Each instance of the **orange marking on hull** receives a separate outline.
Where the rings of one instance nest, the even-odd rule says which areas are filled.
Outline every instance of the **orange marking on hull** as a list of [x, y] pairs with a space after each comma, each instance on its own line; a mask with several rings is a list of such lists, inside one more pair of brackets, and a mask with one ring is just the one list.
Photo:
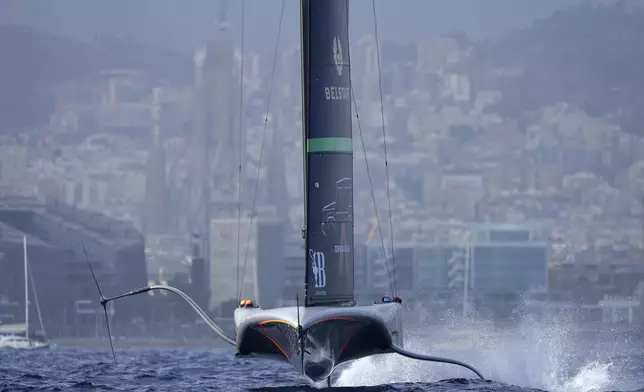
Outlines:
[[324, 322], [337, 320], [346, 321], [350, 321], [355, 322], [360, 321], [353, 318], [343, 317], [332, 317], [325, 319], [314, 322], [311, 326], [312, 327], [316, 325]]
[[282, 320], [277, 320], [266, 320], [259, 323], [258, 324], [258, 325], [263, 326], [267, 324], [274, 323], [279, 323], [288, 325], [292, 327], [294, 327], [292, 324], [286, 321]]

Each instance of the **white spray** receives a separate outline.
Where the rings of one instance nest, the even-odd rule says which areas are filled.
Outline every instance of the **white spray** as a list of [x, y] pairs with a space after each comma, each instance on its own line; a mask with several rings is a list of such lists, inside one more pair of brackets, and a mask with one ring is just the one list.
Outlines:
[[[526, 315], [512, 327], [496, 328], [487, 323], [470, 320], [466, 323], [459, 322], [456, 317], [449, 317], [441, 327], [427, 327], [426, 319], [428, 313], [418, 310], [416, 320], [410, 320], [415, 326], [408, 323], [405, 346], [413, 351], [450, 357], [468, 362], [476, 367], [490, 380], [526, 387], [543, 389], [555, 392], [584, 392], [610, 389], [627, 389], [623, 382], [626, 378], [618, 367], [612, 363], [611, 354], [604, 349], [601, 355], [592, 352], [588, 345], [575, 336], [578, 329], [571, 316], [545, 318]], [[475, 378], [468, 370], [449, 365], [425, 363], [408, 359], [395, 355], [385, 355], [358, 360], [348, 366], [342, 373], [337, 382], [338, 386], [366, 386], [400, 382], [433, 382], [450, 378]], [[461, 348], [439, 347], [450, 334]], [[615, 350], [616, 355], [620, 354], [616, 345], [606, 346]], [[454, 338], [458, 329], [468, 331]]]

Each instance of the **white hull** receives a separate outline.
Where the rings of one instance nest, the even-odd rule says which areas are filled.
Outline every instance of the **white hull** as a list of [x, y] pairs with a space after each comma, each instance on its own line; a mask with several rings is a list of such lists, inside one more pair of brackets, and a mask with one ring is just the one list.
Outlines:
[[0, 349], [6, 349], [29, 350], [50, 348], [50, 343], [46, 342], [33, 340], [18, 336], [0, 336]]

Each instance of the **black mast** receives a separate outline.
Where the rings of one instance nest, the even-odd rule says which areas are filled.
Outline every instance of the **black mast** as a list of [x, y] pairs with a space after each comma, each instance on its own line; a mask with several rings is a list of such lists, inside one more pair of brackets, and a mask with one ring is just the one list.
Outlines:
[[348, 0], [301, 0], [302, 63], [305, 211], [305, 226], [304, 230], [306, 258], [305, 306], [326, 305], [353, 302], [354, 296], [353, 179], [353, 159], [352, 138], [348, 19]]

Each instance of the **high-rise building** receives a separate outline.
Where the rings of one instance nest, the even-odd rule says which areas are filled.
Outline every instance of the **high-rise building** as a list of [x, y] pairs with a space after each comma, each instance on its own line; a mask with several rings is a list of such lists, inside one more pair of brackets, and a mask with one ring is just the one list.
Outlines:
[[306, 268], [306, 264], [304, 241], [300, 234], [286, 240], [284, 251], [284, 262], [283, 279], [282, 283], [283, 287], [282, 297], [285, 303], [294, 304], [298, 298], [301, 304], [304, 299], [304, 287]]
[[10, 146], [6, 147], [0, 148], [0, 183], [8, 184], [10, 180], [19, 180], [25, 170], [27, 162], [27, 152], [25, 148], [20, 146]]
[[367, 298], [370, 294], [368, 286], [367, 267], [367, 244], [355, 244], [354, 257], [354, 287], [356, 299]]
[[[241, 292], [242, 299], [251, 299], [264, 308], [269, 308], [278, 306], [283, 294], [284, 264], [284, 241], [282, 225], [279, 221], [257, 219], [253, 220], [252, 227], [250, 219], [243, 219], [239, 221], [233, 217], [226, 219], [214, 219], [211, 223], [210, 282], [210, 300], [209, 306], [211, 310], [221, 309], [226, 304], [238, 301]], [[240, 240], [238, 245], [238, 232]]]
[[198, 234], [193, 234], [191, 246], [192, 246], [191, 253], [191, 272], [190, 276], [191, 290], [191, 296], [200, 307], [207, 308], [209, 298], [208, 275], [208, 269], [206, 268], [205, 259], [202, 254], [200, 249], [201, 241]]
[[460, 289], [464, 281], [464, 262], [465, 250], [463, 247], [455, 245], [418, 245], [415, 250], [415, 269], [414, 273], [415, 283], [415, 292], [421, 295], [438, 291]]
[[529, 231], [520, 228], [515, 230], [506, 229], [500, 230], [489, 230], [487, 241], [479, 241], [473, 245], [472, 250], [471, 286], [473, 290], [486, 294], [519, 294], [533, 292], [543, 292], [548, 290], [548, 247], [546, 243], [534, 241], [530, 238]]
[[385, 259], [383, 250], [380, 244], [368, 244], [365, 250], [366, 255], [364, 259], [365, 263], [364, 271], [366, 276], [366, 287], [369, 294], [379, 296], [390, 292], [391, 280], [391, 275], [393, 272], [392, 264], [389, 256], [389, 252], [387, 252], [387, 259]]
[[153, 91], [152, 126], [152, 146], [148, 154], [146, 173], [146, 195], [144, 227], [144, 232], [159, 234], [166, 231], [166, 218], [169, 214], [166, 210], [167, 195], [166, 180], [166, 158], [160, 121], [161, 103], [161, 98], [162, 90], [156, 87]]
[[269, 195], [270, 203], [275, 209], [278, 220], [287, 223], [289, 219], [288, 213], [289, 197], [286, 180], [286, 174], [284, 160], [283, 142], [282, 144], [278, 129], [284, 128], [279, 125], [273, 132], [270, 158], [268, 163], [269, 179], [267, 186]]
[[214, 202], [225, 202], [236, 199], [238, 169], [239, 163], [244, 161], [239, 157], [240, 147], [240, 135], [238, 123], [238, 104], [239, 92], [236, 88], [232, 44], [227, 34], [226, 9], [226, 2], [222, 0], [217, 35], [195, 53], [195, 113], [193, 125], [194, 131], [192, 143], [190, 183], [189, 214], [188, 224], [194, 230], [203, 231], [204, 251], [209, 254], [207, 241], [213, 236], [206, 234], [210, 227], [210, 220], [216, 213]]
[[414, 275], [415, 266], [414, 265], [414, 246], [410, 245], [395, 246], [394, 255], [392, 259], [392, 267], [395, 266], [395, 277], [396, 291], [408, 295], [408, 293], [412, 293], [415, 288]]

